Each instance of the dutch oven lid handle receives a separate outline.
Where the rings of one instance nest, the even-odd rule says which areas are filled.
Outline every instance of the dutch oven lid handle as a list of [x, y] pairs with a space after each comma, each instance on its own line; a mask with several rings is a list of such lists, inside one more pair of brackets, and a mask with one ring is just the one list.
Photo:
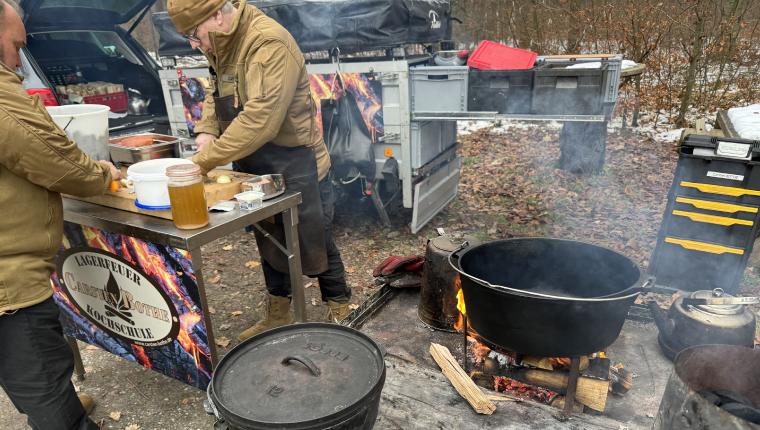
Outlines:
[[321, 371], [314, 362], [310, 359], [306, 357], [298, 355], [288, 356], [283, 359], [281, 363], [286, 366], [290, 364], [290, 362], [294, 361], [298, 362], [302, 364], [309, 369], [313, 376], [317, 377], [321, 375]]

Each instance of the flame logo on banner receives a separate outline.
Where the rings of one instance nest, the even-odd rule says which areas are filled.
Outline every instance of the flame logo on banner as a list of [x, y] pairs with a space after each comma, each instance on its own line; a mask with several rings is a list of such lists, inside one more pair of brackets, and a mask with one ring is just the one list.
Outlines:
[[[372, 137], [373, 143], [380, 136], [384, 134], [384, 127], [382, 113], [382, 102], [380, 94], [380, 83], [376, 81], [371, 73], [340, 73], [346, 91], [353, 95], [357, 103], [363, 119]], [[342, 96], [342, 92], [336, 80], [338, 78], [336, 74], [309, 74], [311, 91], [316, 107], [316, 120], [320, 130], [324, 131], [322, 122], [321, 105], [322, 100], [339, 100]]]

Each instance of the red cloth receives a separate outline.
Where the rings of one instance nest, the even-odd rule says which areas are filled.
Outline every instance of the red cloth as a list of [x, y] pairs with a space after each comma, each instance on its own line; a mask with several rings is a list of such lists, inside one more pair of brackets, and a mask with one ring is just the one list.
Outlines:
[[373, 270], [373, 277], [388, 276], [395, 273], [406, 272], [416, 272], [422, 270], [425, 259], [421, 256], [389, 256]]

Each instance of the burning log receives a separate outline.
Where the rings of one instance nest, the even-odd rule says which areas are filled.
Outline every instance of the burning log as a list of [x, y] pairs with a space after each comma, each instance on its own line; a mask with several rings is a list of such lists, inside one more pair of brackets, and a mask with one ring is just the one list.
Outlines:
[[443, 373], [452, 384], [459, 394], [464, 397], [477, 413], [490, 415], [495, 411], [496, 407], [473, 381], [468, 376], [459, 365], [451, 354], [448, 348], [439, 344], [431, 343], [430, 352], [432, 356], [441, 369]]
[[548, 389], [527, 384], [512, 378], [501, 376], [495, 376], [493, 380], [494, 389], [499, 392], [507, 392], [511, 393], [519, 398], [526, 399], [531, 399], [549, 405], [558, 394], [555, 392]]
[[[610, 382], [608, 381], [579, 376], [576, 391], [576, 400], [588, 407], [599, 412], [604, 412], [606, 405]], [[557, 371], [551, 372], [540, 370], [527, 370], [515, 372], [518, 377], [530, 383], [543, 386], [557, 390], [566, 390], [568, 382], [568, 375], [564, 372]]]

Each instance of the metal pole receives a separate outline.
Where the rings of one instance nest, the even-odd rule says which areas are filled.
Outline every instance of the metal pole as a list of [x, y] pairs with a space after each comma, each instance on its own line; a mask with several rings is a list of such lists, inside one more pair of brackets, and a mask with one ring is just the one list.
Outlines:
[[463, 370], [467, 373], [469, 372], [468, 367], [468, 356], [467, 358], [468, 350], [468, 328], [467, 330], [468, 323], [466, 313], [463, 317], [463, 324], [464, 322], [463, 331]]
[[74, 357], [74, 361], [75, 373], [77, 381], [83, 381], [85, 378], [85, 371], [83, 363], [78, 345], [77, 340], [68, 336], [64, 336], [71, 349]]
[[571, 364], [566, 391], [564, 413], [567, 417], [572, 414], [576, 395], [577, 383], [580, 373], [580, 357], [571, 357]]
[[286, 247], [290, 254], [288, 257], [288, 265], [292, 296], [293, 296], [295, 320], [298, 322], [306, 322], [305, 292], [303, 286], [300, 249], [298, 234], [298, 208], [295, 206], [287, 209], [283, 213], [283, 219]]

